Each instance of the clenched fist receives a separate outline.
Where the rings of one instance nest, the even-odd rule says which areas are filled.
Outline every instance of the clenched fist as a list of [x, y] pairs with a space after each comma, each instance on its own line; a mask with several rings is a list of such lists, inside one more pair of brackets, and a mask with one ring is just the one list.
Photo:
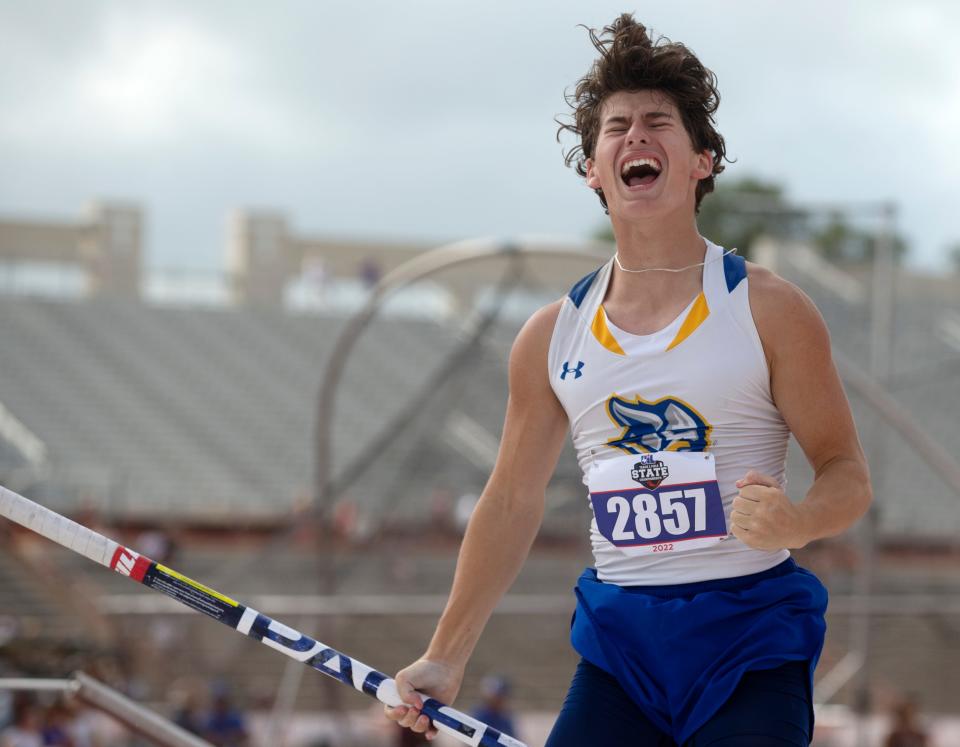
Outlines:
[[805, 517], [801, 509], [790, 501], [776, 480], [751, 469], [736, 484], [740, 491], [733, 501], [730, 517], [730, 532], [748, 546], [762, 550], [794, 549], [802, 547], [810, 540], [804, 523]]

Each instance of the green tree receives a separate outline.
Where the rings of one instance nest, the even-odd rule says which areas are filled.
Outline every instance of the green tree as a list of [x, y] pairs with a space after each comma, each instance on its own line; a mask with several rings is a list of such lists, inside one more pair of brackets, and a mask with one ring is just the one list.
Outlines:
[[948, 247], [947, 251], [950, 263], [955, 273], [960, 274], [960, 240]]
[[[782, 185], [751, 176], [746, 176], [736, 180], [726, 181], [720, 179], [714, 192], [704, 197], [697, 218], [699, 232], [718, 244], [728, 248], [737, 248], [740, 255], [750, 258], [751, 247], [760, 236], [806, 240], [818, 247], [829, 260], [841, 263], [871, 262], [876, 246], [876, 233], [856, 226], [840, 211], [827, 217], [824, 223], [822, 214], [815, 214], [791, 204], [785, 196]], [[902, 235], [894, 234], [892, 238], [895, 261], [900, 262], [909, 249]], [[597, 238], [613, 241], [611, 225], [606, 223], [594, 234]], [[954, 264], [960, 272], [960, 242], [953, 249]]]
[[796, 235], [804, 217], [801, 212], [791, 207], [785, 198], [783, 187], [779, 184], [748, 176], [728, 183], [719, 182], [714, 192], [704, 198], [697, 220], [700, 232], [716, 243], [728, 248], [738, 248], [738, 254], [748, 257], [753, 244], [762, 234], [778, 238], [786, 238]]
[[[795, 233], [798, 225], [803, 216], [785, 201], [781, 185], [750, 176], [728, 182], [719, 181], [714, 192], [704, 197], [697, 218], [699, 232], [718, 244], [728, 248], [736, 247], [739, 254], [749, 257], [750, 247], [758, 237], [765, 234], [777, 237], [786, 237]], [[596, 238], [612, 241], [614, 237], [608, 222], [595, 233]]]
[[[859, 263], [872, 261], [877, 245], [877, 236], [875, 232], [866, 231], [849, 223], [840, 213], [831, 216], [828, 222], [821, 228], [813, 233], [810, 238], [820, 249], [825, 257], [836, 263]], [[908, 245], [901, 235], [894, 233], [891, 237], [894, 261], [899, 264], [908, 250]]]

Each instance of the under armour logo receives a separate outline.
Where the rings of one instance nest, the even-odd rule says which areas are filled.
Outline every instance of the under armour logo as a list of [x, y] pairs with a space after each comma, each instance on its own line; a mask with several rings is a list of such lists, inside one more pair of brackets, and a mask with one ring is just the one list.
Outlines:
[[574, 378], [577, 379], [583, 375], [582, 370], [585, 365], [583, 361], [578, 361], [577, 367], [571, 368], [568, 361], [563, 362], [563, 369], [560, 378], [565, 381], [566, 376], [571, 373], [574, 374]]

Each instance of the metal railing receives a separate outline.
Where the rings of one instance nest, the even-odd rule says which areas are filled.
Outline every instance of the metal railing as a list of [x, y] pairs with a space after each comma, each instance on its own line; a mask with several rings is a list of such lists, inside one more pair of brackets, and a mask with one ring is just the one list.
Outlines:
[[136, 702], [109, 686], [82, 672], [77, 672], [67, 679], [0, 678], [0, 690], [39, 692], [60, 692], [73, 697], [109, 715], [138, 734], [163, 747], [212, 747], [210, 743], [194, 735], [155, 712]]

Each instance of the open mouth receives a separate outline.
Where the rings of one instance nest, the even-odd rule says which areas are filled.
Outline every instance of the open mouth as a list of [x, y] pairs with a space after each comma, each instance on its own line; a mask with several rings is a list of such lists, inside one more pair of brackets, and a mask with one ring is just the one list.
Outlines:
[[645, 157], [625, 162], [621, 168], [621, 177], [623, 181], [628, 187], [647, 186], [656, 181], [662, 171], [662, 165], [657, 159]]

